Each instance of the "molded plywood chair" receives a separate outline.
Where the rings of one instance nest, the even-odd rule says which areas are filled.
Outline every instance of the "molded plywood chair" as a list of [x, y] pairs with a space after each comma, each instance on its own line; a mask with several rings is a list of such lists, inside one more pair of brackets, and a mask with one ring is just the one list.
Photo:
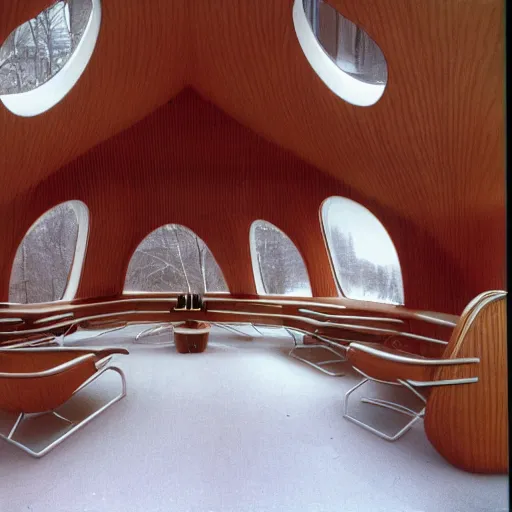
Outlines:
[[[122, 369], [107, 365], [114, 354], [129, 354], [125, 348], [107, 348], [97, 349], [50, 347], [43, 348], [0, 349], [0, 410], [7, 412], [19, 414], [8, 435], [0, 434], [3, 439], [35, 457], [42, 457], [52, 449], [105, 410], [126, 395], [126, 381]], [[109, 370], [117, 372], [121, 376], [122, 386], [121, 393], [80, 422], [73, 422], [54, 411], [78, 392]], [[17, 430], [25, 417], [42, 415], [51, 414], [71, 424], [69, 430], [38, 452], [34, 451], [22, 443], [14, 439]]]
[[[378, 345], [351, 343], [347, 353], [348, 360], [364, 379], [346, 393], [344, 416], [349, 420], [389, 441], [395, 441], [411, 428], [414, 423], [424, 418], [427, 436], [438, 452], [453, 464], [468, 471], [477, 472], [506, 472], [508, 468], [508, 458], [506, 339], [506, 291], [489, 291], [481, 294], [471, 301], [463, 312], [440, 360], [421, 357]], [[410, 416], [411, 420], [394, 435], [387, 435], [374, 427], [355, 418], [349, 414], [349, 398], [352, 393], [369, 381], [407, 388], [423, 402], [424, 407], [418, 412], [400, 404], [377, 398], [361, 398], [362, 402], [382, 407]]]
[[[347, 362], [346, 356], [339, 351], [342, 350], [346, 352], [347, 347], [319, 335], [314, 336], [297, 331], [299, 330], [285, 329], [294, 341], [294, 347], [290, 350], [288, 355], [313, 367], [325, 374], [336, 377], [345, 375], [345, 371], [332, 370], [328, 368], [333, 365]], [[303, 357], [297, 353], [300, 352], [327, 352], [336, 356], [320, 361], [313, 361], [307, 357]], [[318, 340], [323, 343], [317, 344]]]

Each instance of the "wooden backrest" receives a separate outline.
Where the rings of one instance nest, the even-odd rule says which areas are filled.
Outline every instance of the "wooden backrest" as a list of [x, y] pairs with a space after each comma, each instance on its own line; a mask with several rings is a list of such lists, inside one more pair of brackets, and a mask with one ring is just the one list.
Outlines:
[[506, 291], [492, 291], [482, 294], [469, 304], [454, 332], [453, 336], [445, 352], [445, 357], [455, 358], [476, 357], [480, 358], [480, 363], [473, 365], [443, 367], [436, 370], [434, 380], [442, 380], [478, 377], [478, 383], [434, 387], [428, 399], [425, 420], [425, 429], [429, 439], [441, 455], [457, 467], [471, 472], [494, 473], [504, 473], [508, 471], [508, 417], [506, 343]]
[[35, 350], [6, 350], [0, 352], [0, 373], [21, 373], [38, 372], [51, 369], [57, 366], [72, 360], [86, 353], [81, 351], [71, 350], [45, 351]]
[[78, 364], [70, 368], [52, 375], [35, 377], [0, 377], [0, 410], [16, 413], [32, 413], [48, 411], [60, 406], [69, 399], [77, 388], [97, 371], [95, 363], [111, 354], [120, 353], [129, 353], [124, 349], [115, 348], [99, 349], [83, 349], [42, 348], [38, 349], [24, 349], [0, 350], [0, 373], [19, 374], [38, 372], [49, 370], [81, 357], [91, 355]]
[[464, 337], [462, 335], [469, 326], [474, 322], [481, 307], [486, 304], [488, 300], [506, 292], [501, 291], [491, 290], [479, 294], [468, 303], [460, 316], [458, 321], [450, 337], [449, 343], [443, 353], [443, 358], [453, 358], [458, 356], [454, 355], [458, 352], [458, 348], [463, 341]]

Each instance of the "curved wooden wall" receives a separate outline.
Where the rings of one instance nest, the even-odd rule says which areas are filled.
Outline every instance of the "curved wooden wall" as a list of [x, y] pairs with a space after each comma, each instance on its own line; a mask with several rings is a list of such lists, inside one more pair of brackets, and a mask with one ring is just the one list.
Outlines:
[[[259, 2], [156, 0], [149, 6], [135, 0], [104, 0], [102, 27], [92, 60], [74, 89], [50, 111], [33, 119], [17, 118], [0, 105], [0, 237], [4, 243], [0, 259], [0, 299], [6, 299], [11, 263], [17, 246], [28, 226], [47, 208], [65, 199], [82, 199], [91, 211], [91, 234], [79, 296], [113, 295], [121, 291], [126, 265], [135, 246], [151, 230], [166, 222], [178, 222], [195, 230], [214, 252], [233, 293], [254, 293], [248, 243], [248, 226], [257, 217], [272, 222], [289, 235], [304, 256], [315, 296], [336, 295], [318, 223], [318, 205], [326, 197], [338, 193], [359, 201], [379, 217], [393, 238], [402, 266], [407, 306], [459, 314], [468, 300], [483, 290], [504, 287], [505, 245], [503, 63], [503, 4], [497, 0], [475, 0], [451, 3], [440, 0], [420, 3], [401, 0], [329, 0], [343, 14], [364, 28], [380, 45], [389, 65], [389, 83], [381, 101], [369, 108], [354, 107], [333, 95], [316, 75], [303, 55], [294, 31], [291, 0], [264, 5]], [[0, 34], [8, 34], [24, 11], [28, 20], [34, 7], [47, 2], [12, 0], [8, 16], [0, 17]], [[166, 105], [187, 85], [225, 112], [232, 120], [188, 91]], [[153, 112], [151, 116], [129, 130], [119, 133]]]
[[478, 383], [433, 388], [428, 399], [425, 417], [425, 430], [428, 438], [439, 453], [451, 463], [463, 470], [479, 473], [507, 473], [509, 466], [508, 458], [509, 454], [508, 445], [509, 432], [508, 425], [508, 400], [506, 295], [484, 308], [462, 341], [455, 345], [455, 349], [448, 354], [450, 358], [480, 357], [480, 363], [476, 365], [461, 366], [456, 368], [444, 367], [436, 371], [434, 380], [474, 377], [478, 377]]
[[0, 257], [3, 264], [2, 299], [7, 300], [9, 273], [16, 249], [31, 224], [47, 209], [66, 199], [81, 199], [89, 208], [90, 235], [78, 297], [118, 295], [122, 292], [127, 267], [133, 251], [146, 235], [159, 226], [168, 223], [182, 224], [196, 232], [207, 244], [222, 269], [230, 290], [233, 294], [256, 293], [249, 247], [250, 224], [257, 219], [267, 220], [285, 232], [297, 246], [306, 263], [314, 296], [337, 296], [336, 288], [320, 226], [319, 209], [324, 198], [336, 194], [352, 198], [368, 207], [386, 226], [397, 247], [404, 276], [406, 302], [409, 307], [440, 310], [436, 288], [428, 301], [425, 291], [419, 297], [417, 287], [433, 276], [426, 274], [424, 260], [408, 262], [402, 241], [426, 254], [438, 252], [436, 261], [442, 259], [447, 263], [435, 271], [440, 284], [446, 282], [461, 288], [464, 283], [453, 263], [449, 263], [433, 240], [418, 233], [413, 225], [355, 193], [348, 187], [252, 133], [189, 90], [137, 125], [102, 144], [16, 198], [8, 215], [15, 223], [4, 226], [3, 239], [11, 254], [4, 250]]
[[25, 1], [5, 2], [0, 3], [0, 45], [14, 29], [26, 21], [36, 16], [42, 11], [53, 3], [51, 0], [23, 0]]

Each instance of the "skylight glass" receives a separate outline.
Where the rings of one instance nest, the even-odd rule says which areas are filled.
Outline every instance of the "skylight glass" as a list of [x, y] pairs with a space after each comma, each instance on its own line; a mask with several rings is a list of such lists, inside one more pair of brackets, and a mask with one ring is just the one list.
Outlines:
[[63, 99], [79, 79], [91, 58], [99, 32], [101, 17], [100, 0], [70, 0], [56, 2], [37, 16], [16, 28], [8, 37], [0, 48], [0, 99], [9, 110], [20, 116], [33, 116], [44, 112]]
[[293, 18], [298, 39], [306, 57], [317, 74], [332, 91], [347, 102], [360, 106], [371, 106], [381, 98], [388, 80], [388, 70], [386, 60], [380, 48], [366, 32], [322, 0], [295, 0], [293, 11]]

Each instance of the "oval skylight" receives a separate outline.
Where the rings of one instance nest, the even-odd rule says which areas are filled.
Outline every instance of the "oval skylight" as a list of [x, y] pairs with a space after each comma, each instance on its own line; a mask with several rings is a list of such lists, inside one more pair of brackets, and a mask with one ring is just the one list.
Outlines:
[[360, 28], [322, 0], [295, 0], [293, 11], [293, 18], [298, 40], [307, 59], [317, 74], [334, 93], [349, 103], [359, 106], [369, 106], [375, 104], [381, 97], [386, 87], [388, 75], [386, 60], [379, 46]]
[[0, 99], [7, 109], [17, 115], [27, 117], [38, 115], [48, 110], [61, 101], [77, 82], [85, 69], [91, 57], [98, 37], [101, 20], [101, 9], [100, 0], [68, 0], [55, 3], [36, 17], [21, 25], [12, 32], [0, 48]]

